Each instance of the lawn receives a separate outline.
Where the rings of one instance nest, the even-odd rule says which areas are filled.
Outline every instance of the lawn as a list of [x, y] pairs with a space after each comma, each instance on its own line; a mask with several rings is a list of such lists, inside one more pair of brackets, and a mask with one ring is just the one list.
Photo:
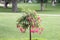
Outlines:
[[[50, 14], [60, 14], [60, 5], [58, 5], [54, 7], [50, 4], [47, 5], [47, 8], [45, 5], [45, 10], [41, 12], [40, 10], [41, 8], [39, 3], [35, 4], [37, 3], [33, 4], [35, 3], [30, 4], [26, 3], [18, 3], [18, 13], [20, 13], [22, 9], [23, 8], [27, 10], [28, 8], [32, 10], [36, 10], [38, 13], [43, 14], [47, 14], [45, 13]], [[7, 9], [3, 7], [4, 5], [2, 3], [3, 6], [0, 5], [0, 12], [5, 12], [3, 13], [8, 12], [12, 13], [10, 12], [12, 12], [12, 8], [11, 4], [9, 4], [10, 6], [9, 5]]]
[[[34, 4], [22, 3], [18, 3], [18, 11], [19, 13], [22, 9], [22, 8], [26, 9], [30, 8], [28, 9], [35, 10], [39, 10], [39, 8], [40, 4]], [[7, 9], [3, 7], [5, 6], [2, 4], [3, 6], [0, 5], [0, 12], [12, 12], [12, 5], [10, 3]]]
[[[60, 15], [60, 6], [53, 7], [49, 4], [47, 7], [47, 9], [46, 7], [44, 11], [39, 11], [40, 9], [40, 4], [28, 4], [24, 3], [26, 4], [22, 3], [24, 4], [21, 3], [19, 5], [18, 3], [19, 12], [17, 13], [15, 13], [11, 12], [11, 6], [8, 6], [10, 7], [6, 9], [2, 7], [0, 7], [0, 40], [28, 40], [29, 38], [29, 30], [27, 29], [26, 33], [21, 33], [16, 26], [16, 22], [18, 18], [22, 16], [23, 13], [21, 12], [20, 11], [22, 6], [25, 10], [26, 9], [30, 8], [32, 10], [38, 10], [37, 13], [38, 11], [38, 15], [40, 15], [42, 20], [42, 23], [41, 23], [44, 28], [45, 28], [42, 34], [41, 35], [37, 34], [32, 34], [32, 36], [33, 40], [60, 40], [60, 16], [57, 16], [56, 15]], [[51, 15], [54, 15], [55, 15], [55, 16], [52, 16]], [[50, 15], [48, 16], [46, 15]]]
[[[27, 29], [26, 33], [21, 33], [16, 27], [16, 22], [17, 18], [21, 17], [22, 14], [18, 14], [8, 13], [10, 14], [4, 13], [0, 13], [0, 40], [24, 40], [24, 39], [28, 40], [29, 36], [29, 33]], [[40, 14], [42, 21], [41, 25], [42, 23], [42, 25], [45, 29], [41, 35], [37, 34], [32, 34], [32, 38], [36, 40], [36, 39], [39, 40], [60, 40], [60, 16], [49, 16], [43, 15], [45, 16], [41, 15]], [[39, 15], [39, 14], [38, 13], [38, 15]]]

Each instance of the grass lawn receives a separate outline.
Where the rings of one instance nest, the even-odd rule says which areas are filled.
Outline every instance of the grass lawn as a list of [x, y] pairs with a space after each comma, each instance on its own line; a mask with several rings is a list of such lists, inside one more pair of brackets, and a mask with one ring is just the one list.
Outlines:
[[[0, 13], [0, 40], [26, 40], [24, 39], [28, 40], [29, 36], [29, 33], [27, 29], [26, 33], [20, 33], [20, 32], [16, 27], [16, 22], [17, 18], [21, 17], [22, 14], [18, 14], [8, 13], [10, 14], [4, 13]], [[37, 39], [40, 40], [60, 40], [60, 16], [44, 16], [40, 15], [42, 20], [42, 25], [45, 29], [43, 33], [40, 35], [36, 34], [32, 34], [32, 36], [33, 40], [34, 40], [35, 37], [35, 40]]]
[[[60, 15], [60, 6], [53, 7], [50, 5], [48, 5], [46, 9], [45, 7], [45, 10], [41, 12], [42, 11], [36, 11], [39, 13], [37, 14], [41, 16], [42, 21], [41, 25], [42, 23], [42, 25], [45, 29], [41, 35], [36, 34], [32, 34], [32, 36], [33, 40], [37, 40], [35, 39], [40, 40], [60, 40], [60, 16], [51, 16], [43, 15], [46, 14], [51, 15], [49, 14], [53, 15], [51, 14], [56, 15]], [[29, 36], [29, 30], [27, 29], [26, 33], [20, 33], [20, 32], [16, 27], [16, 21], [20, 16], [21, 18], [22, 13], [18, 12], [20, 13], [15, 13], [15, 15], [12, 11], [11, 13], [11, 6], [8, 6], [10, 7], [6, 9], [2, 7], [0, 7], [0, 40], [28, 40]], [[23, 7], [25, 9], [31, 8], [29, 9], [33, 10], [40, 10], [40, 4], [26, 4], [22, 3], [24, 4], [20, 3], [22, 4], [18, 4], [19, 12], [21, 9], [19, 8]], [[42, 15], [41, 15], [39, 14], [43, 14]]]
[[[40, 8], [40, 4], [36, 3], [38, 4], [34, 3], [36, 4], [31, 3], [33, 4], [23, 3], [18, 3], [18, 12], [21, 12], [22, 9], [20, 8], [23, 8], [27, 10], [28, 8], [32, 10], [37, 10], [38, 13], [43, 14], [47, 14], [45, 13], [50, 14], [60, 14], [60, 6], [58, 5], [54, 7], [50, 4], [47, 5], [47, 7], [45, 7], [45, 10], [41, 12], [40, 10], [39, 12]], [[4, 5], [2, 3], [3, 6], [0, 5], [0, 12], [5, 12], [3, 13], [8, 12], [12, 12], [12, 8], [10, 3], [10, 7], [9, 5], [7, 9], [3, 7]]]

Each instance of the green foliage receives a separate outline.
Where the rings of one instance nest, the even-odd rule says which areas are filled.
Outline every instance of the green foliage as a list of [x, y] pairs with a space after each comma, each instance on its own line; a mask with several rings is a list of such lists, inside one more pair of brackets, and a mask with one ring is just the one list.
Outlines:
[[36, 0], [38, 4], [39, 2], [40, 4], [40, 0]]
[[60, 0], [57, 0], [58, 3], [60, 3]]
[[[38, 4], [39, 2], [40, 4], [41, 0], [36, 0]], [[43, 0], [44, 4], [45, 3], [49, 0]]]
[[[28, 9], [27, 11], [23, 10], [24, 11], [24, 15], [20, 18], [19, 18], [17, 22], [19, 23], [16, 23], [20, 25], [20, 27], [24, 27], [22, 28], [26, 29], [30, 26], [33, 27], [31, 26], [38, 27], [40, 26], [40, 20], [39, 19], [41, 18], [38, 19], [37, 15], [35, 11], [32, 11]], [[17, 26], [18, 28], [18, 25]]]

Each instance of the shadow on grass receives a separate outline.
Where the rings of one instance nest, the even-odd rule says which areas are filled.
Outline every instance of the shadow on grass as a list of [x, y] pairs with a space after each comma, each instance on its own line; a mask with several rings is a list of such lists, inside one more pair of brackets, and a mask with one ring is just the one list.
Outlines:
[[[13, 13], [12, 10], [12, 8], [11, 7], [5, 8], [1, 6], [0, 7], [0, 12], [12, 13]], [[21, 12], [21, 8], [18, 8], [18, 12], [17, 13]]]
[[49, 12], [54, 10], [46, 10], [40, 11], [42, 10], [35, 10], [38, 12]]
[[12, 12], [11, 9], [13, 8], [5, 8], [0, 6], [0, 12]]
[[[0, 12], [11, 13], [15, 13], [13, 12], [12, 11], [12, 7], [5, 8], [1, 6], [0, 7]], [[42, 10], [35, 10], [38, 12], [52, 12], [54, 10], [46, 10], [40, 11]], [[18, 8], [18, 12], [16, 13], [21, 13], [22, 12], [22, 8]]]

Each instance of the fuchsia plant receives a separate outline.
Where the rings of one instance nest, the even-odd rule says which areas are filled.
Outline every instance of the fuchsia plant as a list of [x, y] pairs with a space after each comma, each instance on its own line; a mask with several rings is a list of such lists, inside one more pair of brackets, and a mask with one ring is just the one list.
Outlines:
[[33, 13], [30, 9], [27, 13], [25, 10], [25, 17], [24, 15], [20, 18], [19, 18], [17, 22], [19, 22], [17, 24], [17, 28], [19, 28], [20, 32], [24, 33], [26, 30], [26, 29], [30, 28], [30, 40], [31, 40], [31, 33], [36, 33], [41, 34], [44, 29], [45, 28], [41, 27], [41, 20], [40, 16], [38, 16], [36, 11], [33, 11]]

